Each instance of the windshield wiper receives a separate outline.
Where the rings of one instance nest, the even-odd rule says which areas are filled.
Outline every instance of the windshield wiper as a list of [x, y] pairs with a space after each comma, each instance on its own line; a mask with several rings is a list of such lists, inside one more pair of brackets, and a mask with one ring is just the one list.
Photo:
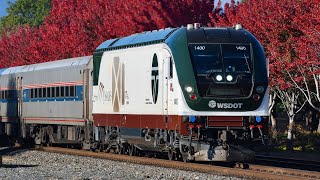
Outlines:
[[215, 71], [212, 69], [210, 70], [209, 71], [206, 75], [206, 79], [209, 79], [213, 73]]
[[250, 74], [251, 71], [250, 67], [248, 61], [248, 60], [245, 54], [244, 55], [244, 59], [245, 57], [247, 67], [249, 71]]

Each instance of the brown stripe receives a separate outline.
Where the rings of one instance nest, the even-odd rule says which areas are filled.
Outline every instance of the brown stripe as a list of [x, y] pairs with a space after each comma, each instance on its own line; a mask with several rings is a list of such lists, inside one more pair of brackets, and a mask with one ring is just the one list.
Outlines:
[[160, 115], [135, 115], [129, 114], [131, 115], [113, 114], [93, 114], [94, 122], [95, 126], [114, 126], [132, 128], [149, 128], [153, 129], [156, 128], [174, 130], [179, 130], [181, 126], [181, 116], [174, 115], [170, 116], [166, 119], [166, 116]]

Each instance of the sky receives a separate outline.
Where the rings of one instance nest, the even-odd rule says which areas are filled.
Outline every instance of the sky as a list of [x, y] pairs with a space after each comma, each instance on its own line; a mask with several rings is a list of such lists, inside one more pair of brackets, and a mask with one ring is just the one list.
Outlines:
[[[6, 9], [7, 7], [8, 9], [8, 5], [9, 6], [7, 2], [9, 1], [7, 0], [0, 0], [0, 17], [5, 16], [7, 14]], [[13, 1], [15, 0], [10, 0]]]
[[[5, 16], [7, 14], [6, 9], [8, 7], [8, 3], [6, 2], [9, 0], [0, 0], [0, 17]], [[222, 2], [223, 6], [226, 2], [230, 2], [230, 0], [222, 0]], [[215, 0], [215, 5], [217, 4], [218, 0]], [[13, 1], [15, 0], [10, 0]]]

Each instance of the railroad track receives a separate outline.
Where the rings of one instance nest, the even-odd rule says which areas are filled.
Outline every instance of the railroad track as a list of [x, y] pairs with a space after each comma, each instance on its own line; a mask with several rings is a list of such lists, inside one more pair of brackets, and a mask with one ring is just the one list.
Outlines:
[[156, 166], [160, 167], [182, 169], [180, 170], [196, 171], [205, 173], [222, 174], [227, 176], [246, 177], [244, 178], [252, 177], [250, 178], [269, 179], [295, 179], [299, 180], [304, 179], [320, 179], [320, 172], [315, 172], [282, 168], [268, 166], [256, 165], [250, 165], [248, 169], [232, 168], [217, 166], [210, 165], [206, 164], [190, 163], [185, 163], [177, 161], [172, 161], [161, 159], [131, 156], [108, 153], [98, 152], [94, 152], [81, 150], [71, 149], [56, 147], [42, 147], [34, 149], [36, 150], [48, 152], [59, 153], [81, 156], [98, 158], [112, 160], [139, 164]]
[[307, 160], [300, 159], [286, 158], [271, 156], [260, 155], [256, 155], [255, 158], [255, 162], [258, 164], [268, 165], [278, 167], [282, 167], [296, 169], [302, 170], [315, 171], [320, 172], [320, 163], [319, 161]]

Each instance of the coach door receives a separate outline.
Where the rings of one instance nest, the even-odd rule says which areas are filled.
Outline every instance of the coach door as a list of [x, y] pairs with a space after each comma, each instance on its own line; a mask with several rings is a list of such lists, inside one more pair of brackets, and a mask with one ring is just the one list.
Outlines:
[[84, 69], [82, 72], [82, 80], [83, 92], [82, 96], [83, 100], [83, 106], [82, 108], [83, 116], [85, 124], [85, 140], [88, 142], [90, 138], [90, 118], [90, 93], [89, 89], [90, 81], [89, 83], [90, 75], [90, 70], [88, 69]]
[[26, 138], [26, 128], [25, 121], [23, 117], [23, 97], [26, 96], [27, 96], [27, 94], [23, 94], [23, 78], [22, 76], [18, 76], [16, 79], [17, 101], [17, 113], [18, 119], [20, 123], [20, 128], [21, 136], [24, 138]]

